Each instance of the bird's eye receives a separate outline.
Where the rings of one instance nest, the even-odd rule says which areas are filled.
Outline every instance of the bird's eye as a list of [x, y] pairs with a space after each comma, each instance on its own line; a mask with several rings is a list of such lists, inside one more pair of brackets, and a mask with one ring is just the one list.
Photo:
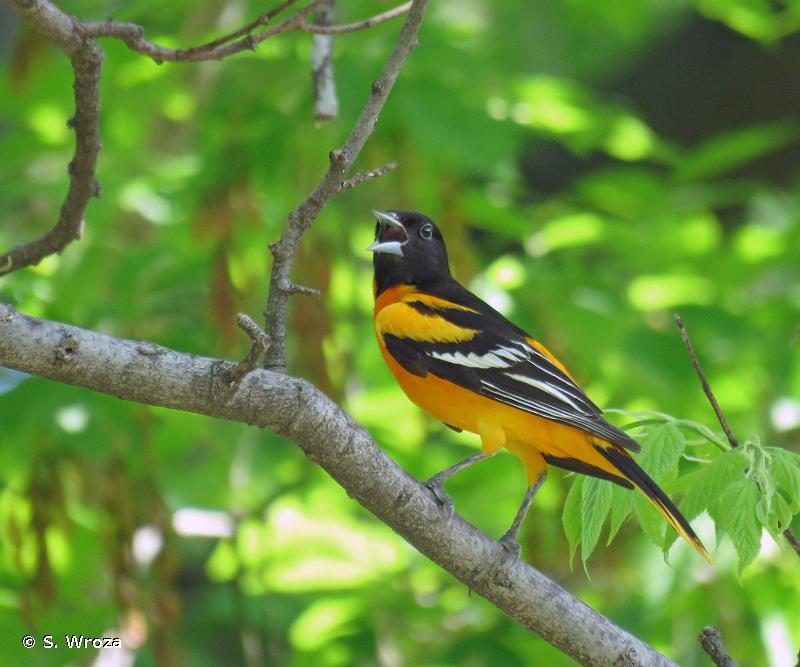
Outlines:
[[420, 228], [419, 233], [422, 238], [426, 240], [431, 240], [433, 233], [433, 229], [432, 225], [428, 223], [424, 225]]

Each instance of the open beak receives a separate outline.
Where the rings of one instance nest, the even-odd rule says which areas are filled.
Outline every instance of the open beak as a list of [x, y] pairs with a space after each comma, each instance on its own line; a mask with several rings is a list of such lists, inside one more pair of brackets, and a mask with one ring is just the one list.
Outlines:
[[366, 249], [376, 253], [383, 253], [403, 256], [402, 246], [408, 242], [408, 238], [404, 227], [395, 214], [390, 212], [384, 212], [372, 210], [379, 223], [379, 227], [375, 241]]

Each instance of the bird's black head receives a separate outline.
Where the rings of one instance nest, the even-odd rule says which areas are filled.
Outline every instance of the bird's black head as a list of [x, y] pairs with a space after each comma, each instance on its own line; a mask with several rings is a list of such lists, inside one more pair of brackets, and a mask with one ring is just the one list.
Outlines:
[[390, 287], [403, 284], [420, 285], [428, 285], [450, 277], [450, 272], [445, 244], [438, 228], [429, 218], [418, 212], [395, 210], [390, 210], [385, 212], [373, 211], [377, 219], [375, 234], [375, 241], [368, 249], [374, 252], [374, 271], [376, 295]]

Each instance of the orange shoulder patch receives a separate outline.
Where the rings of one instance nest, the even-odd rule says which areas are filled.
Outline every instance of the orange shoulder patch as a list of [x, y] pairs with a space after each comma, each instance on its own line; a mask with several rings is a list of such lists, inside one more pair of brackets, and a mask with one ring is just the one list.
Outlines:
[[385, 334], [390, 334], [402, 338], [420, 341], [451, 343], [470, 341], [479, 331], [475, 329], [461, 327], [435, 315], [424, 315], [407, 303], [397, 302], [381, 308], [375, 315], [375, 329], [380, 341]]

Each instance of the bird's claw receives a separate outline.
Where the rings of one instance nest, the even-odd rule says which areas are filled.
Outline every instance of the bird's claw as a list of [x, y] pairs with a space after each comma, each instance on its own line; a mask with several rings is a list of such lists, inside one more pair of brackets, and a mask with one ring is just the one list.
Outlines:
[[446, 521], [451, 520], [455, 512], [454, 502], [451, 496], [444, 490], [442, 477], [438, 474], [433, 476], [425, 482], [425, 486], [429, 489], [440, 503]]
[[498, 540], [499, 544], [508, 552], [511, 560], [508, 564], [508, 568], [512, 568], [520, 561], [522, 548], [513, 535], [507, 532]]

